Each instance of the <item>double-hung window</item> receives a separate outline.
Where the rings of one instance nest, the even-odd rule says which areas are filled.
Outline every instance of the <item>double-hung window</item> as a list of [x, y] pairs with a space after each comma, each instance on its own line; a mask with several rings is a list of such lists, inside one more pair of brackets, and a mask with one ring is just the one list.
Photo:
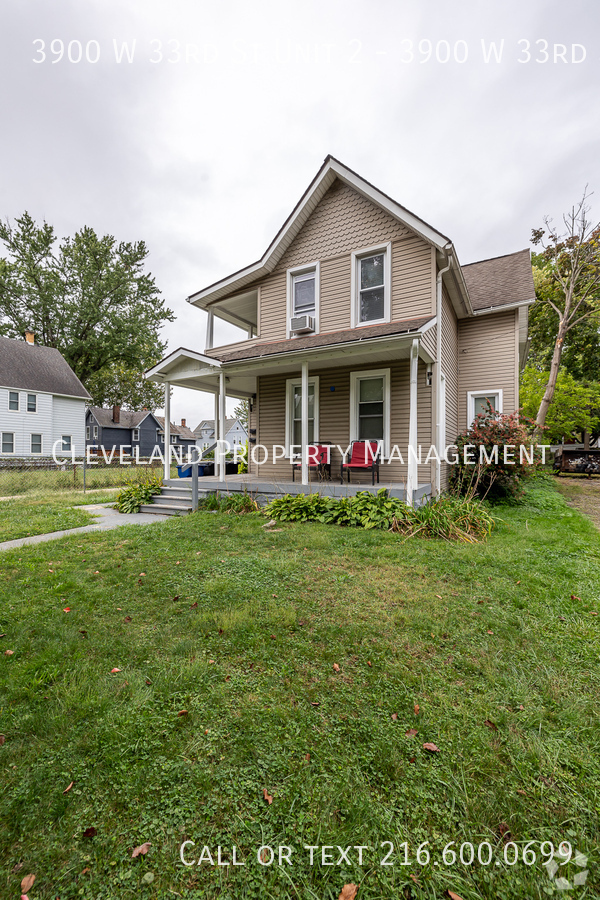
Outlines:
[[62, 442], [62, 446], [61, 448], [63, 452], [70, 452], [72, 448], [72, 440], [71, 435], [61, 435]]
[[42, 434], [31, 434], [30, 443], [30, 449], [32, 454], [42, 454]]
[[97, 441], [98, 437], [99, 430], [97, 425], [94, 425], [93, 428], [93, 437], [95, 441], [96, 439]]
[[9, 391], [9, 403], [8, 407], [10, 411], [19, 411], [19, 393], [15, 391]]
[[467, 396], [468, 404], [468, 420], [470, 425], [477, 415], [488, 412], [488, 401], [491, 406], [493, 412], [497, 414], [502, 413], [502, 389], [494, 389], [487, 391], [476, 391], [468, 392]]
[[11, 454], [15, 452], [15, 438], [14, 433], [6, 432], [1, 433], [1, 452], [4, 454]]
[[135, 442], [139, 442], [140, 436], [140, 434], [139, 429], [135, 428], [133, 429], [132, 430], [132, 441]]
[[[299, 456], [301, 452], [302, 436], [302, 384], [301, 379], [288, 379], [286, 383], [286, 448], [289, 456]], [[309, 378], [308, 385], [308, 444], [316, 443], [319, 438], [319, 377]]]
[[391, 245], [387, 244], [380, 247], [352, 254], [352, 297], [353, 311], [352, 320], [354, 326], [390, 322], [391, 260]]
[[319, 304], [319, 291], [320, 269], [319, 262], [306, 266], [290, 269], [287, 272], [288, 315], [290, 319], [308, 315], [314, 319], [314, 329], [318, 332]]
[[351, 373], [350, 410], [350, 441], [378, 441], [386, 454], [389, 453], [390, 441], [390, 370], [386, 369], [355, 372]]
[[33, 412], [33, 413], [37, 412], [37, 398], [36, 394], [27, 394], [27, 412]]

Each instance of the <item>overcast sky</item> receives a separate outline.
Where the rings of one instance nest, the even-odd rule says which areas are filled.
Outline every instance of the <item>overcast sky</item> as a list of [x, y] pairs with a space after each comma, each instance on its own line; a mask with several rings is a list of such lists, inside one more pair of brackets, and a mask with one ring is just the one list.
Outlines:
[[[453, 240], [462, 263], [527, 248], [531, 232], [547, 214], [557, 218], [581, 196], [585, 184], [599, 192], [600, 4], [591, 0], [518, 0], [406, 0], [296, 0], [208, 3], [197, 0], [52, 0], [0, 0], [0, 74], [1, 78], [0, 215], [12, 219], [27, 209], [38, 220], [47, 219], [62, 237], [85, 225], [123, 240], [146, 240], [150, 267], [177, 320], [164, 329], [170, 352], [180, 346], [204, 350], [205, 314], [186, 304], [184, 297], [260, 257], [329, 152]], [[192, 426], [214, 413], [211, 396], [177, 388], [172, 407], [176, 422], [184, 415]], [[216, 342], [231, 340], [239, 331], [216, 324]], [[600, 217], [600, 199], [592, 197], [593, 212]]]

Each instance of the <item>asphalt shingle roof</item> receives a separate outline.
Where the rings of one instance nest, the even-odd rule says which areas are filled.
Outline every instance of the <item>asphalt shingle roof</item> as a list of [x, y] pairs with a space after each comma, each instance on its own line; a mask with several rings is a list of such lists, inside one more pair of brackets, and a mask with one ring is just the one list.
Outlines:
[[532, 272], [530, 250], [526, 250], [461, 266], [472, 304], [474, 310], [481, 310], [535, 299], [535, 291]]
[[120, 420], [118, 424], [113, 421], [113, 413], [112, 408], [108, 409], [91, 406], [89, 409], [98, 423], [101, 427], [129, 429], [133, 428], [137, 428], [143, 419], [150, 414], [148, 410], [134, 411], [120, 410]]
[[55, 349], [19, 340], [0, 337], [0, 385], [4, 387], [78, 397], [90, 399], [89, 394], [59, 351]]

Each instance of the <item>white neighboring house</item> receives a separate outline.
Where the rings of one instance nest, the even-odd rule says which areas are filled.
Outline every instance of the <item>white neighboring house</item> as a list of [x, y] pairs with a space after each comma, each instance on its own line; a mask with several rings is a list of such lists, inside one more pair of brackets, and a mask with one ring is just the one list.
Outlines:
[[77, 456], [85, 454], [85, 419], [86, 403], [91, 397], [58, 350], [36, 344], [33, 332], [26, 332], [24, 341], [0, 337], [0, 458], [19, 457], [51, 457], [55, 443], [58, 454], [70, 452], [74, 448]]
[[[225, 425], [225, 439], [229, 444], [231, 448], [237, 445], [244, 445], [248, 436], [243, 424], [238, 418], [227, 418]], [[215, 431], [215, 419], [202, 421], [193, 432], [196, 437], [196, 445], [199, 450], [203, 451], [216, 442]]]

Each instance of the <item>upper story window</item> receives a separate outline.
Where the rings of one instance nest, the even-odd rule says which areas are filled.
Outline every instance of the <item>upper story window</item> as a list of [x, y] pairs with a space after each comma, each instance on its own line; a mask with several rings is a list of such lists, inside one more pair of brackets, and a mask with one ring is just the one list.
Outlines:
[[391, 244], [382, 245], [352, 254], [352, 325], [356, 326], [390, 322], [391, 298]]
[[27, 412], [37, 412], [37, 396], [34, 394], [27, 394]]
[[94, 425], [93, 428], [93, 437], [94, 439], [98, 439], [98, 436], [99, 430], [97, 425]]
[[139, 441], [140, 438], [140, 434], [139, 429], [135, 428], [132, 431], [132, 440], [135, 442]]
[[308, 322], [303, 331], [318, 331], [320, 266], [318, 262], [305, 266], [287, 270], [287, 304], [290, 334], [296, 333], [291, 326], [291, 319], [296, 319], [300, 317], [309, 317], [312, 322]]
[[8, 407], [10, 411], [19, 411], [19, 393], [14, 391], [9, 391], [9, 403]]
[[86, 440], [90, 440], [90, 426], [86, 426]]

